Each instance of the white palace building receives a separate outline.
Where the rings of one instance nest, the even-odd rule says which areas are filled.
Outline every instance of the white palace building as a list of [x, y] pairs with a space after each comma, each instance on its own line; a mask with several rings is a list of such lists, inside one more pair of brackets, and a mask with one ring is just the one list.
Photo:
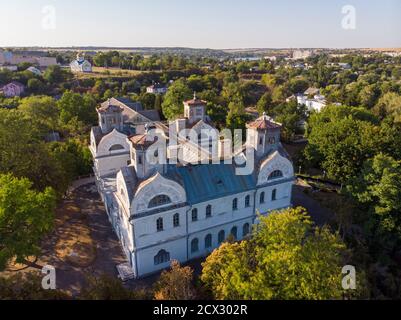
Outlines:
[[[171, 260], [175, 259], [183, 263], [192, 259], [207, 256], [231, 235], [239, 241], [250, 233], [253, 225], [258, 222], [258, 213], [266, 215], [273, 210], [291, 207], [292, 187], [295, 180], [293, 166], [280, 142], [281, 125], [265, 115], [248, 124], [246, 143], [236, 152], [231, 152], [231, 141], [226, 138], [211, 139], [203, 134], [204, 130], [217, 133], [206, 114], [206, 102], [195, 97], [184, 103], [184, 118], [173, 121], [168, 126], [142, 115], [142, 126], [137, 128], [128, 125], [127, 111], [131, 112], [131, 117], [141, 117], [141, 113], [136, 115], [117, 99], [110, 99], [98, 108], [99, 126], [92, 128], [90, 148], [94, 158], [94, 169], [98, 190], [103, 200], [111, 223], [120, 240], [134, 277], [139, 278], [169, 267]], [[245, 174], [240, 172], [244, 166], [233, 158], [249, 162], [255, 168]], [[193, 137], [200, 143], [195, 143]]]

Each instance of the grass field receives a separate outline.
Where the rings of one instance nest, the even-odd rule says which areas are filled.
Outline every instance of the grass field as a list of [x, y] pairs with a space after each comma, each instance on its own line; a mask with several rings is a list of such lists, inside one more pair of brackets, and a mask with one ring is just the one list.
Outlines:
[[107, 78], [111, 76], [114, 77], [129, 77], [138, 75], [143, 73], [147, 73], [150, 71], [129, 70], [125, 70], [117, 68], [92, 67], [92, 73], [78, 73], [77, 72], [76, 77], [80, 79], [95, 78]]

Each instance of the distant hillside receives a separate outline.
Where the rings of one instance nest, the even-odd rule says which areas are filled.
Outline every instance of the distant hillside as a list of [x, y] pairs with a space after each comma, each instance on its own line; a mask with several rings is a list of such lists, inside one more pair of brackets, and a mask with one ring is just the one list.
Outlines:
[[203, 56], [223, 58], [232, 56], [231, 54], [222, 50], [208, 49], [187, 48], [181, 47], [102, 47], [85, 46], [81, 47], [36, 47], [16, 48], [17, 50], [42, 51], [84, 51], [88, 52], [107, 51], [121, 51], [137, 53], [145, 55], [159, 54], [166, 53], [178, 55], [195, 56]]

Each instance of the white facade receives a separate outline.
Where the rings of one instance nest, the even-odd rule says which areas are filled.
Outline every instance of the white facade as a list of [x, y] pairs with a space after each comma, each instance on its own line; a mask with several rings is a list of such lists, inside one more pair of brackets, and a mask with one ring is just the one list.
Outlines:
[[163, 86], [159, 84], [154, 84], [152, 85], [147, 87], [146, 89], [147, 93], [156, 94], [165, 94], [167, 91], [167, 87]]
[[84, 57], [78, 54], [76, 60], [72, 61], [70, 64], [70, 66], [71, 72], [76, 73], [91, 73], [92, 71], [92, 67], [91, 63], [87, 60], [84, 59]]
[[304, 95], [298, 95], [297, 97], [297, 101], [299, 105], [304, 105], [311, 111], [313, 110], [319, 112], [326, 106], [326, 100], [324, 96], [320, 95], [315, 95], [313, 99], [308, 98], [308, 96]]
[[[96, 134], [91, 135], [91, 149], [97, 156], [95, 167], [98, 187], [111, 222], [120, 240], [125, 253], [136, 277], [142, 277], [169, 267], [171, 259], [183, 262], [208, 255], [231, 235], [239, 241], [249, 234], [253, 224], [257, 222], [257, 213], [265, 215], [274, 210], [282, 209], [291, 206], [292, 187], [294, 180], [293, 166], [279, 140], [281, 125], [264, 115], [256, 121], [248, 125], [248, 133], [250, 137], [244, 146], [252, 151], [255, 156], [255, 171], [246, 175], [239, 175], [235, 164], [227, 164], [222, 161], [208, 164], [161, 163], [149, 164], [147, 155], [154, 146], [167, 138], [168, 134], [164, 132], [156, 139], [148, 133], [126, 137], [116, 129], [102, 138], [101, 143], [96, 143]], [[205, 104], [196, 98], [184, 104], [188, 119], [180, 119], [174, 125], [178, 128], [194, 128], [207, 127], [205, 115]], [[110, 151], [111, 145], [122, 145], [121, 153], [129, 150], [128, 154], [114, 154]], [[176, 142], [179, 148], [187, 143], [179, 138]], [[109, 171], [114, 173], [119, 165], [118, 173], [106, 175]], [[104, 162], [98, 157], [101, 153], [104, 157]], [[162, 156], [159, 152], [156, 157], [160, 160]]]
[[34, 74], [38, 76], [41, 76], [42, 74], [42, 72], [37, 68], [32, 66], [28, 68], [27, 67], [27, 71], [29, 71]]

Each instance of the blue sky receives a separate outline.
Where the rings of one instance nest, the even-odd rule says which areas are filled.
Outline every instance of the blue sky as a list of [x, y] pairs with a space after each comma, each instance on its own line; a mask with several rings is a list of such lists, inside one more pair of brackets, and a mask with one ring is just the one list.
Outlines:
[[[401, 1], [397, 0], [224, 0], [81, 0], [0, 0], [1, 17], [0, 22], [0, 46], [115, 46], [120, 47], [127, 46], [181, 46], [199, 48], [251, 48], [262, 47], [269, 48], [322, 47], [401, 47]], [[341, 11], [344, 5], [353, 5], [356, 10], [356, 28], [352, 30], [344, 30], [341, 23], [344, 17]], [[53, 7], [55, 20], [52, 14]]]

